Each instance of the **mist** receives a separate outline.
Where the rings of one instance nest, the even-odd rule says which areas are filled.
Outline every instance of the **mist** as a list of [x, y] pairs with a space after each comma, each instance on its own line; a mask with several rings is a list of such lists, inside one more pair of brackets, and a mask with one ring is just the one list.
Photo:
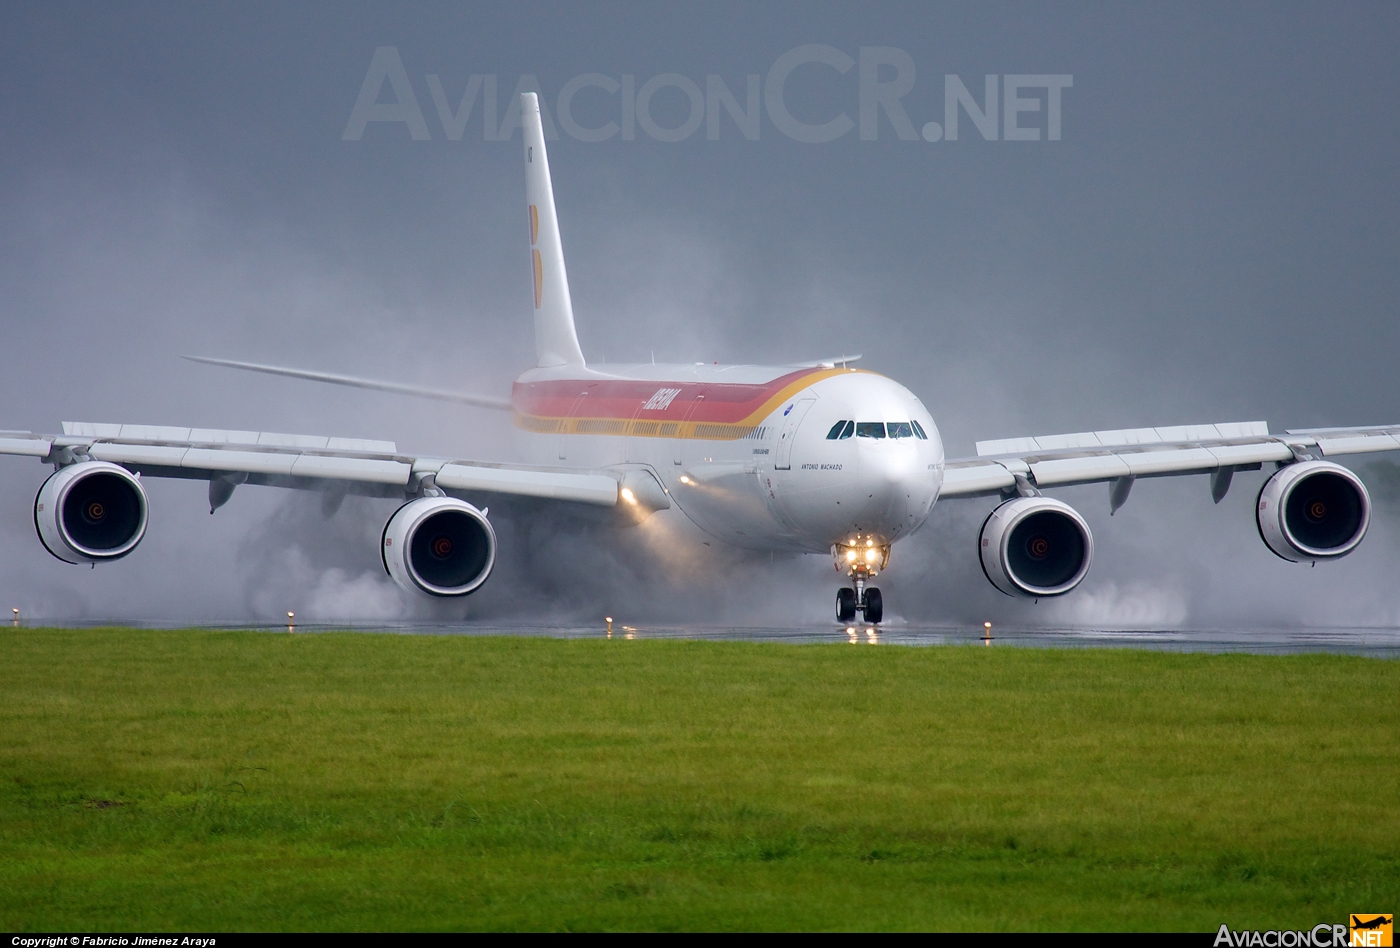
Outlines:
[[[1264, 419], [1273, 429], [1398, 422], [1400, 132], [1389, 116], [1400, 73], [1390, 45], [1400, 14], [1393, 6], [1174, 5], [1154, 10], [1095, 4], [717, 5], [695, 10], [521, 3], [487, 11], [450, 4], [195, 7], [14, 3], [0, 11], [0, 340], [0, 427], [54, 433], [63, 420], [204, 426], [391, 439], [405, 452], [482, 460], [527, 459], [531, 443], [501, 413], [189, 364], [183, 353], [271, 362], [501, 396], [533, 359], [520, 140], [486, 141], [475, 113], [459, 141], [445, 135], [424, 77], [437, 75], [453, 101], [474, 74], [498, 75], [501, 112], [519, 76], [536, 75], [548, 105], [575, 75], [722, 77], [734, 91], [796, 46], [895, 47], [909, 53], [918, 77], [904, 101], [916, 128], [943, 115], [943, 77], [1025, 74], [1069, 74], [1060, 141], [902, 140], [883, 116], [875, 140], [793, 141], [764, 118], [756, 141], [725, 117], [718, 138], [552, 140], [550, 158], [580, 339], [589, 361], [784, 362], [863, 352], [863, 365], [906, 384], [934, 414], [951, 457], [972, 455], [975, 440], [1107, 428]], [[397, 589], [378, 563], [377, 540], [394, 502], [351, 498], [329, 519], [316, 496], [246, 486], [211, 517], [202, 482], [152, 481], [150, 532], [131, 557], [93, 570], [54, 561], [35, 539], [31, 503], [48, 470], [30, 459], [0, 459], [0, 605], [53, 621], [276, 622], [288, 612], [320, 622], [594, 622], [605, 613], [639, 623], [803, 624], [828, 621], [837, 580], [829, 558], [756, 556], [711, 542], [673, 509], [627, 531], [493, 512], [502, 545], [493, 579], [466, 601], [429, 601]], [[982, 578], [974, 541], [993, 500], [944, 500], [881, 576], [889, 622], [1133, 628], [1397, 625], [1400, 612], [1394, 574], [1400, 518], [1394, 463], [1357, 461], [1377, 503], [1370, 536], [1352, 556], [1314, 568], [1281, 562], [1258, 539], [1251, 503], [1268, 472], [1241, 474], [1217, 507], [1203, 477], [1143, 479], [1112, 518], [1104, 485], [1052, 491], [1085, 514], [1095, 535], [1095, 565], [1079, 590], [1058, 601], [1018, 602]], [[431, 134], [415, 141], [403, 124], [373, 122], [358, 141], [341, 137], [376, 47], [396, 46]], [[806, 66], [788, 80], [790, 109], [804, 122], [858, 112], [856, 74]], [[603, 93], [576, 98], [578, 121], [593, 128], [611, 119]], [[658, 124], [677, 126], [685, 101], [674, 88], [654, 99]]]

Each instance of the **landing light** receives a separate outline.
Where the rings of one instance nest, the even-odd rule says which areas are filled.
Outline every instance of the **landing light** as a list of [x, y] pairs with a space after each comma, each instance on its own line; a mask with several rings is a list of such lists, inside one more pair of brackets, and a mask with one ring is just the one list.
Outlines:
[[680, 482], [688, 485], [692, 483], [692, 480], [686, 475], [682, 475], [680, 478]]
[[854, 561], [857, 557], [858, 553], [854, 550], [848, 550], [846, 555], [847, 561]]
[[628, 503], [634, 505], [637, 503], [634, 492], [629, 488], [623, 487], [620, 492], [622, 499]]
[[866, 552], [865, 557], [867, 561], [873, 563], [876, 559], [878, 555], [878, 551], [869, 548]]

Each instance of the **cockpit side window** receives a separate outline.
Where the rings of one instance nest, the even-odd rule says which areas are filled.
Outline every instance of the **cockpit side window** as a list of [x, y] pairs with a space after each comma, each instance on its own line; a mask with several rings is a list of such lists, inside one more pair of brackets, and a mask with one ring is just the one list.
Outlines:
[[923, 440], [928, 440], [928, 436], [920, 424], [917, 420], [912, 420], [911, 424], [917, 436]]
[[886, 437], [885, 426], [883, 422], [862, 422], [856, 424], [856, 436], [864, 438], [883, 439]]
[[890, 422], [886, 424], [888, 435], [891, 439], [913, 438], [914, 434], [910, 422]]

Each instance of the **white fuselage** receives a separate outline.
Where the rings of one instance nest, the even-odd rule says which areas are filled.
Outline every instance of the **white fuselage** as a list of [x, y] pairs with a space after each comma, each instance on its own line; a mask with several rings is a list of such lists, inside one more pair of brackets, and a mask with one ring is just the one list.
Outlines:
[[[824, 552], [854, 536], [875, 537], [883, 547], [915, 531], [929, 515], [942, 484], [944, 452], [934, 420], [919, 400], [903, 386], [874, 373], [846, 369], [798, 370], [783, 366], [641, 365], [533, 369], [521, 376], [515, 389], [518, 424], [543, 433], [535, 440], [542, 462], [575, 467], [644, 467], [653, 473], [679, 509], [706, 533], [729, 544], [750, 549]], [[728, 392], [758, 393], [749, 404], [760, 400], [763, 407], [725, 425], [685, 423], [703, 411], [715, 411]], [[555, 418], [540, 420], [549, 411], [531, 403], [532, 393], [546, 387], [555, 394]]]

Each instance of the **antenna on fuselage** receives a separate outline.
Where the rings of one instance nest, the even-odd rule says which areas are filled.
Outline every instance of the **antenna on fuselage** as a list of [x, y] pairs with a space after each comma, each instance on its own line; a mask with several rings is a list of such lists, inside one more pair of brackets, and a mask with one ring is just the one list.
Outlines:
[[561, 242], [538, 100], [536, 93], [521, 93], [522, 133], [526, 166], [526, 189], [533, 284], [535, 342], [538, 366], [584, 365], [585, 361], [577, 338]]

